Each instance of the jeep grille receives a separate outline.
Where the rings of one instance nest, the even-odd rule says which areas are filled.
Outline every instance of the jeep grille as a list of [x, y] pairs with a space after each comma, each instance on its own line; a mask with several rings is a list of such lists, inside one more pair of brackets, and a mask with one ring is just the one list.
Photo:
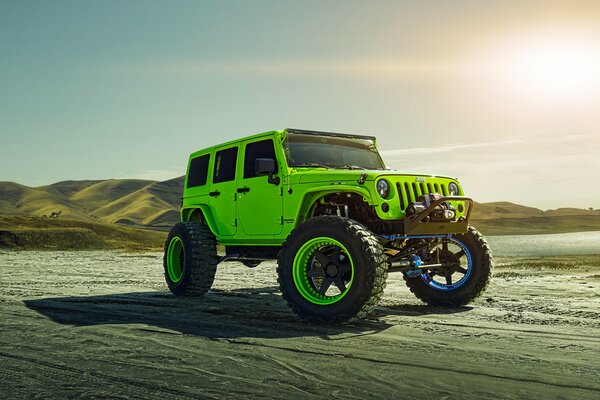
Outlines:
[[410, 203], [417, 201], [417, 198], [425, 194], [432, 193], [437, 193], [447, 197], [448, 193], [447, 185], [435, 183], [422, 183], [414, 182], [410, 183], [406, 182], [397, 182], [396, 187], [399, 194], [399, 200], [401, 208], [404, 212]]

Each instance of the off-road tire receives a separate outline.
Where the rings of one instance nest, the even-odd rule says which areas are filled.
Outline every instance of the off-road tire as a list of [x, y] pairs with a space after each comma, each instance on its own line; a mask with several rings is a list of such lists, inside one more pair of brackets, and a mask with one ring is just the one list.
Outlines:
[[427, 285], [420, 276], [412, 278], [404, 277], [406, 284], [412, 293], [418, 298], [429, 305], [449, 307], [459, 307], [467, 304], [479, 296], [486, 288], [492, 276], [493, 260], [491, 249], [483, 236], [473, 227], [469, 225], [467, 233], [457, 235], [453, 235], [453, 238], [463, 243], [468, 249], [472, 256], [473, 268], [472, 272], [465, 284], [455, 290], [447, 291], [437, 290]]
[[[217, 264], [216, 240], [208, 226], [200, 222], [179, 222], [171, 230], [165, 244], [163, 264], [165, 275], [165, 279], [170, 290], [174, 295], [179, 296], [199, 297], [204, 295], [211, 287], [215, 277]], [[169, 246], [175, 237], [180, 239], [182, 247], [180, 259], [181, 271], [180, 279], [174, 281], [170, 276], [168, 269], [167, 261]]]
[[[387, 263], [382, 247], [375, 236], [363, 225], [353, 220], [336, 216], [320, 216], [309, 220], [297, 227], [288, 237], [278, 255], [278, 280], [283, 297], [292, 311], [300, 317], [313, 322], [330, 323], [339, 323], [355, 318], [365, 318], [378, 303], [385, 287], [387, 275]], [[293, 266], [296, 255], [303, 245], [312, 239], [321, 237], [331, 238], [342, 244], [348, 251], [354, 264], [352, 285], [347, 288], [347, 293], [337, 302], [327, 305], [318, 305], [307, 300], [299, 291], [294, 282], [293, 273]]]

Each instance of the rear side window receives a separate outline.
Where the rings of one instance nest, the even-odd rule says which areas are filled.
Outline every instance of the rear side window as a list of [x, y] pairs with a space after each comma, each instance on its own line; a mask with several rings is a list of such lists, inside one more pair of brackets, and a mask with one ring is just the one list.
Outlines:
[[205, 185], [207, 181], [208, 165], [210, 156], [211, 155], [208, 154], [192, 159], [190, 165], [188, 175], [187, 186], [188, 188], [193, 187]]
[[[258, 158], [270, 158], [276, 160], [275, 152], [273, 142], [271, 139], [261, 141], [252, 143], [251, 143], [246, 146], [244, 166], [244, 178], [251, 178], [256, 176], [255, 165], [255, 160]], [[277, 163], [275, 163], [276, 169], [275, 173], [277, 173]]]
[[217, 183], [231, 181], [235, 179], [236, 160], [238, 152], [238, 147], [233, 147], [228, 149], [217, 151], [215, 157], [213, 179], [213, 183]]

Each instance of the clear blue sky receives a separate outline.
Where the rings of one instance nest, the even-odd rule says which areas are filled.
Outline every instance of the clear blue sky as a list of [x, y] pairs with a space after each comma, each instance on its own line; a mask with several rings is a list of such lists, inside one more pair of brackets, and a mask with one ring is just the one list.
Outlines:
[[600, 7], [597, 2], [566, 2], [448, 1], [298, 1], [0, 1], [0, 179], [34, 186], [70, 179], [135, 178], [162, 179], [182, 175], [189, 152], [248, 134], [287, 127], [375, 134], [388, 165], [397, 169], [459, 176], [468, 191], [479, 201], [507, 200], [545, 208], [565, 206], [599, 207], [600, 141]]

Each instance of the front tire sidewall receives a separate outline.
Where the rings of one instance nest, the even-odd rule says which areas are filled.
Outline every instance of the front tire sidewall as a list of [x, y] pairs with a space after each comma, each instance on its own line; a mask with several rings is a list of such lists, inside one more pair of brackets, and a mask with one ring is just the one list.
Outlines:
[[[346, 320], [356, 315], [370, 298], [373, 290], [375, 277], [376, 261], [366, 248], [365, 243], [357, 233], [350, 230], [348, 224], [340, 218], [321, 217], [319, 221], [311, 220], [292, 233], [281, 252], [279, 262], [279, 282], [284, 297], [296, 313], [302, 317], [315, 320], [329, 322]], [[352, 283], [340, 299], [332, 303], [325, 305], [316, 304], [308, 300], [300, 293], [294, 281], [293, 272], [294, 259], [302, 246], [313, 238], [331, 238], [344, 246], [352, 260], [353, 266], [353, 272]]]
[[455, 307], [465, 305], [480, 295], [484, 290], [488, 283], [491, 276], [492, 261], [491, 260], [491, 252], [486, 242], [480, 234], [474, 229], [470, 227], [468, 232], [463, 234], [453, 236], [454, 239], [460, 242], [466, 247], [470, 254], [472, 261], [471, 271], [467, 281], [457, 288], [453, 290], [441, 290], [433, 288], [426, 283], [421, 276], [413, 278], [405, 278], [408, 286], [413, 293], [423, 301], [431, 305]]

